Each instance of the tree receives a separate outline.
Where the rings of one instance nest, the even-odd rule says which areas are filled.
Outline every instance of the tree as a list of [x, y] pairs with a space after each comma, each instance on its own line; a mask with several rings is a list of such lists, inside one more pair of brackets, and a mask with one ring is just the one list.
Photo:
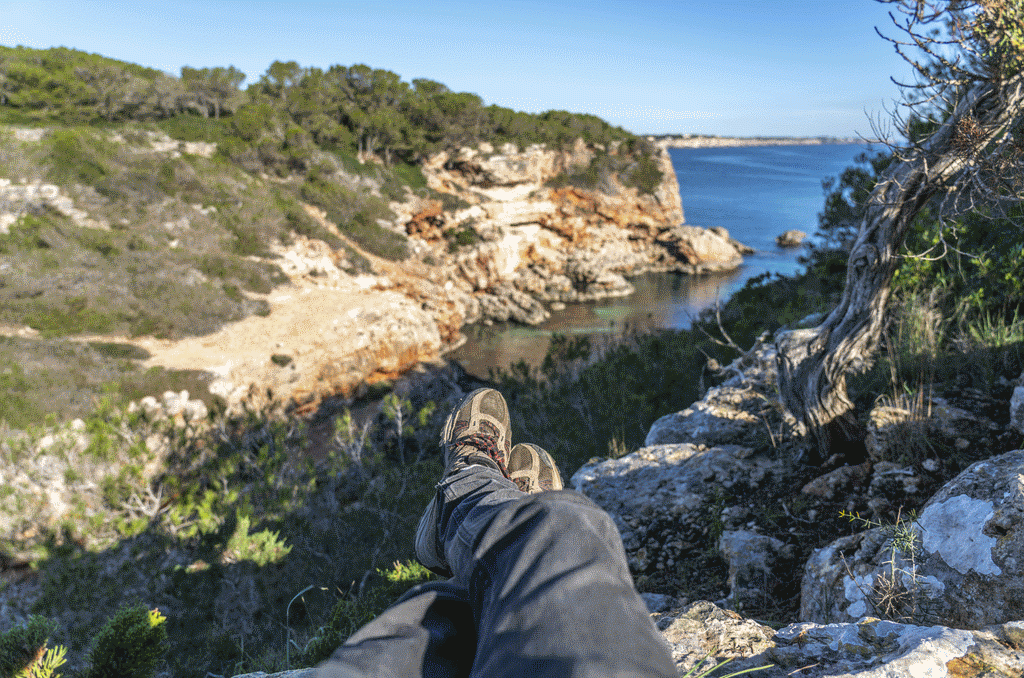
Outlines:
[[240, 94], [238, 87], [245, 78], [245, 74], [238, 70], [234, 66], [196, 69], [184, 65], [181, 70], [181, 79], [186, 89], [192, 97], [191, 104], [200, 111], [204, 117], [208, 117], [212, 109], [215, 119], [220, 117], [221, 110], [232, 109], [232, 100]]
[[1024, 200], [1024, 8], [1020, 0], [879, 0], [895, 7], [893, 22], [906, 39], [887, 39], [915, 69], [919, 82], [902, 85], [908, 118], [895, 117], [906, 130], [923, 119], [933, 131], [892, 147], [894, 161], [883, 171], [871, 194], [850, 252], [845, 289], [840, 303], [817, 328], [782, 332], [777, 338], [780, 395], [787, 408], [807, 425], [819, 446], [808, 461], [818, 464], [834, 452], [854, 457], [861, 453], [863, 436], [846, 389], [846, 375], [869, 360], [880, 338], [892, 281], [908, 231], [919, 213], [927, 207], [943, 229], [957, 216], [971, 211], [993, 217], [1011, 217], [1012, 207]]

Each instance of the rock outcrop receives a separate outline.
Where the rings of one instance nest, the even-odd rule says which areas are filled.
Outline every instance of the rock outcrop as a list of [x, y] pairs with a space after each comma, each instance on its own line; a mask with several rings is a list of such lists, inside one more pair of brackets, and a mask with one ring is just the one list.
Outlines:
[[807, 236], [805, 232], [796, 229], [788, 230], [776, 237], [776, 243], [779, 247], [786, 248], [795, 248], [799, 247]]
[[[535, 145], [522, 150], [508, 143], [497, 153], [489, 145], [431, 156], [422, 167], [431, 189], [454, 197], [466, 207], [445, 210], [439, 201], [423, 201], [399, 220], [410, 237], [422, 243], [418, 250], [453, 262], [459, 277], [470, 283], [473, 295], [511, 298], [513, 289], [542, 302], [575, 302], [628, 294], [633, 290], [625, 277], [649, 271], [677, 271], [696, 273], [730, 270], [740, 265], [743, 248], [722, 229], [705, 229], [683, 225], [684, 217], [671, 160], [664, 149], [654, 155], [662, 180], [650, 194], [622, 184], [613, 172], [606, 175], [595, 189], [550, 185], [558, 176], [582, 171], [605, 149], [590, 147], [579, 140], [570, 151], [558, 151]], [[479, 241], [448, 253], [453, 234], [467, 234], [466, 239]], [[531, 323], [544, 318], [513, 298], [513, 305], [524, 309], [521, 319]], [[610, 148], [607, 155], [617, 157], [617, 148]], [[484, 306], [483, 315], [489, 317], [489, 306]], [[498, 319], [508, 319], [501, 310]]]
[[1016, 451], [973, 464], [943, 488], [928, 501], [916, 520], [892, 527], [881, 527], [840, 539], [815, 553], [806, 565], [802, 589], [801, 619], [823, 623], [854, 621], [865, 615], [893, 615], [961, 628], [975, 628], [1017, 620], [1024, 610], [1024, 517], [1024, 451]]
[[[717, 604], [701, 601], [659, 616], [659, 623], [682, 673], [705, 656], [731, 660], [727, 672], [774, 664], [756, 675], [777, 678], [784, 676], [1018, 676], [1024, 674], [1024, 591], [1020, 565], [1024, 560], [1024, 451], [1018, 450], [976, 462], [944, 486], [937, 482], [947, 461], [912, 440], [924, 437], [959, 453], [983, 453], [1000, 435], [998, 426], [983, 416], [962, 410], [935, 396], [928, 402], [880, 402], [871, 415], [870, 460], [858, 465], [831, 469], [803, 484], [796, 497], [812, 505], [867, 506], [873, 516], [897, 514], [899, 505], [924, 506], [916, 518], [908, 514], [889, 525], [846, 536], [814, 552], [803, 567], [800, 620], [777, 631], [740, 615], [747, 606], [759, 610], [774, 585], [800, 564], [784, 534], [765, 533], [744, 500], [770, 486], [789, 482], [792, 462], [763, 451], [774, 378], [773, 350], [762, 347], [725, 369], [734, 375], [686, 410], [663, 417], [652, 426], [644, 448], [622, 458], [588, 463], [572, 479], [573, 485], [611, 513], [621, 531], [632, 571], [643, 579], [677, 568], [693, 555], [685, 545], [707, 539], [709, 521], [722, 531], [716, 545], [728, 567], [727, 590]], [[800, 431], [798, 424], [777, 415], [772, 445]], [[813, 508], [795, 521], [806, 526], [822, 516]], [[917, 461], [902, 464], [889, 460], [909, 455]]]

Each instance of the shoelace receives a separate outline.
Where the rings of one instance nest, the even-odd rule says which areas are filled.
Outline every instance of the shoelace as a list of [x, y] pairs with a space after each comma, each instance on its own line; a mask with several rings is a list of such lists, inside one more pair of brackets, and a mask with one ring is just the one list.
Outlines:
[[506, 479], [510, 477], [507, 468], [505, 460], [505, 452], [498, 448], [497, 438], [486, 434], [471, 434], [459, 437], [446, 444], [448, 448], [454, 454], [459, 447], [468, 446], [481, 453], [485, 454], [497, 464], [500, 471]]

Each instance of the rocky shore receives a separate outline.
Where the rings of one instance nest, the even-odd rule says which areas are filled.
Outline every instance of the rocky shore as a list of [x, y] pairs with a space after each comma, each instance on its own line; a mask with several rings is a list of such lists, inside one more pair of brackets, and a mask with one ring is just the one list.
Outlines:
[[[405, 262], [388, 262], [362, 251], [373, 272], [356, 278], [345, 272], [338, 257], [317, 241], [301, 239], [280, 253], [295, 291], [272, 294], [268, 331], [235, 330], [239, 336], [266, 344], [247, 369], [237, 360], [219, 373], [214, 387], [233, 404], [271, 387], [274, 398], [311, 408], [322, 396], [355, 396], [362, 384], [392, 378], [421, 362], [435, 360], [464, 341], [460, 328], [474, 322], [514, 322], [533, 325], [548, 319], [550, 304], [588, 301], [633, 293], [628, 277], [647, 272], [677, 271], [694, 275], [735, 269], [749, 250], [722, 229], [685, 225], [678, 184], [668, 154], [663, 148], [654, 155], [662, 179], [650, 194], [623, 185], [614, 175], [606, 176], [598, 188], [552, 187], [552, 179], [587, 167], [598, 153], [616, 154], [616, 150], [591, 147], [579, 140], [570, 151], [556, 151], [537, 145], [521, 150], [510, 144], [496, 150], [489, 145], [431, 156], [422, 167], [428, 186], [441, 198], [413, 196], [390, 205], [398, 217], [390, 227], [408, 236], [412, 256]], [[228, 354], [234, 344], [226, 330], [201, 342]], [[299, 308], [319, 297], [326, 312], [316, 311], [308, 322]], [[295, 358], [282, 370], [268, 362], [272, 352]], [[309, 210], [327, 229], [344, 236], [316, 210]], [[155, 354], [150, 364], [166, 361], [167, 353], [146, 348]], [[327, 322], [329, 331], [308, 331]]]
[[[266, 262], [282, 270], [289, 281], [268, 294], [246, 293], [267, 311], [266, 316], [252, 315], [207, 334], [174, 341], [144, 337], [90, 336], [79, 339], [132, 343], [150, 352], [144, 366], [208, 372], [211, 393], [225, 399], [229, 407], [262, 406], [268, 399], [290, 408], [310, 408], [327, 396], [353, 397], [367, 384], [396, 377], [420, 363], [434, 361], [464, 340], [461, 328], [475, 322], [539, 323], [548, 318], [550, 305], [632, 294], [628, 277], [647, 272], [677, 271], [694, 275], [735, 269], [749, 251], [721, 228], [706, 229], [685, 224], [678, 183], [667, 150], [654, 148], [645, 191], [623, 180], [639, 166], [636, 152], [578, 142], [566, 150], [508, 144], [496, 149], [487, 143], [432, 155], [420, 167], [430, 190], [406, 191], [404, 200], [389, 203], [395, 218], [377, 223], [408, 238], [410, 258], [399, 262], [377, 258], [350, 239], [317, 208], [304, 206], [321, 227], [348, 244], [348, 252], [296, 233], [290, 242], [274, 245]], [[75, 226], [103, 230], [112, 228], [83, 197], [64, 194], [58, 186], [35, 181], [1, 178], [0, 183], [0, 235], [14, 227], [20, 215], [48, 210], [67, 217]], [[151, 155], [211, 157], [215, 145], [179, 142], [153, 131], [133, 141], [132, 152]], [[336, 181], [381, 195], [379, 186], [366, 177], [349, 176], [339, 167]], [[18, 143], [39, 144], [46, 134], [12, 130]], [[189, 232], [191, 223], [185, 218], [163, 224], [169, 232]], [[7, 327], [3, 333], [35, 337], [31, 328]], [[197, 220], [215, 208], [192, 204]], [[206, 279], [196, 270], [188, 284], [202, 284]], [[119, 136], [110, 140], [123, 147], [130, 143]], [[252, 176], [251, 181], [270, 182], [269, 176]]]

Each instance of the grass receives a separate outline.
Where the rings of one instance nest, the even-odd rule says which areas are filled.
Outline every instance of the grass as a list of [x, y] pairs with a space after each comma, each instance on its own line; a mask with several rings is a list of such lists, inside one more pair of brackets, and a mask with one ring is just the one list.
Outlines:
[[223, 405], [208, 392], [209, 378], [205, 373], [196, 371], [167, 370], [159, 367], [142, 370], [136, 362], [147, 357], [145, 351], [126, 344], [102, 342], [81, 342], [58, 339], [43, 340], [14, 337], [0, 337], [0, 388], [6, 396], [0, 400], [0, 421], [15, 429], [25, 429], [51, 421], [61, 422], [84, 417], [93, 411], [101, 398], [110, 396], [117, 404], [124, 405], [148, 395], [159, 396], [168, 390], [188, 390], [193, 398], [203, 399], [209, 408], [217, 408]]
[[[101, 510], [87, 491], [79, 497], [90, 507], [71, 510], [60, 527], [34, 539], [42, 594], [33, 609], [61, 626], [54, 639], [67, 646], [73, 663], [80, 662], [89, 639], [124, 599], [138, 599], [166, 614], [171, 651], [167, 655], [172, 676], [205, 676], [207, 671], [223, 675], [308, 665], [320, 660], [350, 633], [353, 625], [382, 611], [399, 593], [430, 576], [410, 560], [412, 537], [420, 510], [426, 505], [440, 471], [438, 455], [418, 453], [427, 439], [435, 440], [441, 419], [431, 406], [399, 398], [392, 406], [405, 409], [404, 419], [382, 417], [368, 436], [352, 433], [342, 412], [333, 438], [318, 450], [307, 450], [310, 438], [303, 424], [253, 413], [239, 420], [216, 419], [206, 431], [168, 428], [105, 405], [85, 420], [92, 440], [85, 454], [116, 463], [100, 483]], [[172, 445], [167, 470], [148, 480], [140, 470], [148, 452], [143, 441], [156, 435]], [[95, 482], [90, 466], [81, 466], [79, 483]], [[403, 424], [400, 438], [395, 436], [396, 421], [415, 422], [415, 429]], [[394, 463], [403, 450], [411, 455], [405, 464]], [[353, 552], [351, 544], [371, 545]]]

